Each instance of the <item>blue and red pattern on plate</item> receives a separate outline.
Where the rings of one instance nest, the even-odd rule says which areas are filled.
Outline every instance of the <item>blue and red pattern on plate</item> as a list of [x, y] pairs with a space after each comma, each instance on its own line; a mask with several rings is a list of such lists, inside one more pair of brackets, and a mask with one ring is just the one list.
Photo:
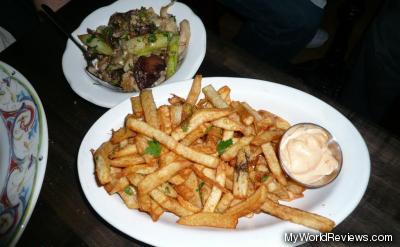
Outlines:
[[0, 246], [11, 246], [15, 245], [27, 224], [39, 194], [45, 171], [47, 159], [48, 141], [47, 124], [43, 108], [39, 98], [30, 83], [17, 71], [8, 65], [0, 61]]

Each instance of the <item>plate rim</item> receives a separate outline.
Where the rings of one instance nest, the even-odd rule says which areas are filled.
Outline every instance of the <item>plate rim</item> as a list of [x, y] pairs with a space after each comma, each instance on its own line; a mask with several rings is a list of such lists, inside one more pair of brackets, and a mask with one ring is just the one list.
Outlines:
[[47, 120], [43, 105], [39, 96], [34, 88], [24, 75], [12, 66], [0, 60], [0, 68], [3, 68], [9, 71], [15, 71], [16, 73], [17, 80], [29, 93], [32, 97], [34, 101], [37, 106], [39, 114], [38, 113], [40, 129], [39, 127], [40, 134], [38, 153], [40, 155], [37, 163], [37, 167], [34, 178], [32, 190], [28, 203], [22, 216], [14, 231], [14, 232], [8, 240], [8, 244], [11, 246], [15, 246], [19, 240], [26, 227], [29, 222], [31, 216], [35, 207], [41, 191], [43, 183], [47, 165], [48, 151], [48, 127]]
[[[198, 44], [194, 44], [196, 49], [201, 49], [200, 55], [196, 56], [194, 60], [190, 62], [192, 68], [190, 73], [188, 72], [183, 75], [184, 78], [174, 78], [174, 74], [170, 79], [172, 80], [166, 83], [169, 84], [175, 83], [178, 81], [189, 79], [194, 76], [200, 67], [204, 59], [206, 54], [207, 40], [207, 34], [203, 23], [199, 16], [197, 16], [189, 6], [184, 3], [180, 2], [176, 2], [175, 4], [180, 5], [185, 8], [187, 12], [200, 26], [195, 30], [201, 34], [199, 39]], [[67, 60], [68, 56], [71, 51], [75, 46], [72, 41], [68, 39], [66, 45], [62, 58], [62, 68], [64, 76], [72, 90], [78, 95], [82, 98], [96, 105], [106, 108], [111, 108], [121, 102], [105, 102], [100, 99], [100, 100], [93, 94], [89, 91], [82, 91], [79, 87], [79, 83], [75, 83], [73, 77], [70, 73], [66, 73], [68, 67], [67, 63], [72, 61]], [[71, 34], [75, 36], [78, 30], [82, 28], [85, 23], [90, 19], [100, 14], [99, 12], [109, 9], [129, 1], [130, 0], [118, 0], [108, 5], [101, 7], [93, 11], [85, 17], [79, 25]], [[117, 92], [113, 92], [116, 94], [127, 94], [126, 98], [139, 94], [136, 92], [127, 93]], [[163, 2], [165, 0], [156, 0], [159, 2]], [[155, 86], [158, 87], [166, 84], [162, 83], [161, 85]], [[86, 73], [82, 73], [87, 77]], [[105, 88], [103, 90], [111, 90]]]
[[[357, 197], [353, 197], [353, 201], [351, 201], [351, 206], [346, 209], [346, 212], [336, 219], [336, 226], [340, 224], [343, 220], [351, 214], [359, 204], [365, 194], [371, 175], [371, 163], [368, 148], [363, 137], [351, 121], [334, 107], [315, 96], [295, 88], [274, 82], [250, 78], [230, 77], [203, 77], [203, 85], [212, 84], [214, 80], [217, 84], [220, 81], [224, 81], [227, 85], [232, 79], [241, 81], [242, 80], [249, 80], [256, 83], [264, 83], [264, 85], [269, 84], [276, 87], [280, 87], [298, 93], [303, 94], [309, 97], [333, 111], [344, 119], [343, 120], [349, 123], [357, 137], [361, 141], [359, 149], [365, 154], [365, 173], [366, 178], [357, 186], [359, 187]], [[154, 245], [171, 246], [154, 239], [146, 239], [140, 236], [132, 234], [132, 232], [128, 232], [114, 224], [108, 219], [103, 214], [92, 201], [91, 197], [89, 193], [82, 182], [84, 178], [82, 172], [80, 165], [80, 160], [83, 159], [86, 154], [83, 152], [88, 151], [82, 149], [95, 125], [105, 116], [115, 108], [128, 103], [128, 100], [125, 100], [120, 103], [106, 112], [94, 122], [85, 135], [81, 143], [78, 154], [77, 161], [79, 182], [80, 182], [84, 194], [90, 205], [96, 212], [100, 216], [113, 227], [127, 235], [142, 242]], [[165, 87], [173, 86], [170, 84], [168, 85], [163, 85], [155, 90], [161, 90]], [[283, 221], [278, 223], [281, 224], [293, 224]], [[263, 229], [253, 229], [250, 231], [260, 231]], [[190, 82], [193, 80], [184, 80], [183, 82]], [[202, 228], [194, 228], [198, 230]], [[237, 83], [236, 81], [231, 83]]]

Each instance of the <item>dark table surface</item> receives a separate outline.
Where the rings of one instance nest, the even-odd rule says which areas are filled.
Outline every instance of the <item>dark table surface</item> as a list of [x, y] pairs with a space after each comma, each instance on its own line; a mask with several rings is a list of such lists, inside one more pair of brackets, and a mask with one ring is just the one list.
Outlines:
[[[81, 98], [72, 91], [63, 74], [60, 61], [66, 45], [66, 38], [48, 22], [44, 21], [40, 26], [0, 54], [0, 59], [17, 69], [32, 83], [39, 95], [45, 108], [49, 129], [49, 153], [47, 167], [42, 189], [32, 216], [18, 244], [20, 246], [129, 246], [143, 246], [144, 244], [120, 232], [97, 215], [86, 200], [81, 189], [77, 174], [77, 155], [80, 144], [87, 130], [107, 109], [96, 106]], [[379, 127], [359, 117], [355, 114], [311, 91], [298, 79], [281, 72], [245, 53], [234, 45], [220, 39], [213, 32], [208, 32], [206, 57], [198, 72], [205, 76], [234, 76], [255, 78], [273, 81], [294, 87], [321, 97], [348, 117], [364, 137], [369, 149], [371, 160], [371, 176], [366, 193], [357, 208], [339, 225], [334, 229], [335, 233], [392, 234], [396, 243], [400, 234], [400, 213], [398, 204], [400, 200], [400, 140]], [[72, 1], [57, 13], [69, 26], [70, 30], [76, 29], [85, 16], [101, 6], [107, 5], [110, 1], [90, 0], [86, 1]], [[328, 244], [338, 246], [346, 244], [337, 242]]]

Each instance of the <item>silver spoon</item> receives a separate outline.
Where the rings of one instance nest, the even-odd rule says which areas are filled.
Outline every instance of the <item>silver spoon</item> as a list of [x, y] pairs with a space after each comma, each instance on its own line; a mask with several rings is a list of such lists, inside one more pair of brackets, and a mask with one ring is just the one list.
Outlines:
[[100, 85], [110, 89], [114, 91], [120, 92], [124, 92], [120, 87], [116, 87], [101, 79], [97, 76], [88, 70], [88, 67], [93, 65], [91, 61], [88, 57], [88, 52], [86, 48], [74, 37], [68, 32], [66, 30], [58, 18], [53, 10], [48, 6], [44, 4], [41, 5], [43, 11], [53, 24], [65, 35], [80, 49], [83, 54], [84, 57], [87, 64], [85, 71], [92, 80], [94, 80], [96, 85]]

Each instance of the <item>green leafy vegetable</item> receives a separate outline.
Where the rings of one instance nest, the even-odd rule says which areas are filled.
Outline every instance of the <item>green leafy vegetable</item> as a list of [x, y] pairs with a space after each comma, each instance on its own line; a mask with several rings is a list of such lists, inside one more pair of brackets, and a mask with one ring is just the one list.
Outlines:
[[155, 34], [153, 33], [151, 34], [149, 34], [148, 39], [149, 42], [152, 43], [156, 42], [157, 40], [157, 38]]
[[262, 178], [262, 182], [265, 182], [268, 178], [269, 176], [268, 175], [264, 175]]
[[224, 141], [225, 140], [220, 141], [217, 145], [217, 150], [220, 155], [224, 153], [226, 149], [232, 145], [233, 143], [232, 139], [229, 139]]
[[199, 184], [197, 189], [196, 190], [198, 193], [201, 189], [205, 184], [204, 180], [203, 182], [202, 180]]
[[189, 121], [184, 121], [183, 123], [182, 121], [181, 127], [184, 132], [187, 132], [189, 127]]
[[150, 154], [156, 158], [160, 156], [161, 151], [161, 147], [159, 142], [155, 140], [150, 140], [152, 141], [148, 141], [148, 146], [145, 150], [145, 151], [146, 154]]
[[126, 188], [125, 186], [124, 192], [129, 195], [133, 195], [133, 192], [131, 188], [129, 187], [131, 186], [127, 186]]

